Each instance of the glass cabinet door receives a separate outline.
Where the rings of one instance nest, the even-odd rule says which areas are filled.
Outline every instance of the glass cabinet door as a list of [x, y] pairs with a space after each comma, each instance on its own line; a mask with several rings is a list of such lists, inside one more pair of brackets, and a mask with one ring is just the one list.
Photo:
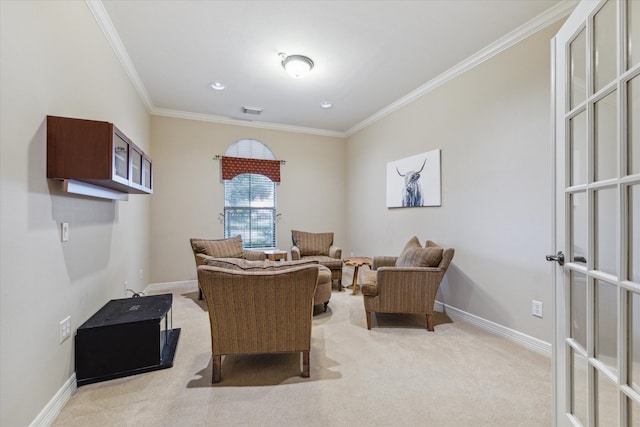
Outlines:
[[114, 132], [113, 145], [113, 179], [120, 182], [128, 183], [129, 179], [129, 143], [118, 134]]
[[133, 147], [132, 146], [131, 153], [131, 183], [133, 187], [141, 187], [142, 183], [142, 159], [143, 155], [140, 151]]
[[152, 192], [152, 164], [151, 159], [143, 155], [142, 164], [142, 188], [150, 193]]

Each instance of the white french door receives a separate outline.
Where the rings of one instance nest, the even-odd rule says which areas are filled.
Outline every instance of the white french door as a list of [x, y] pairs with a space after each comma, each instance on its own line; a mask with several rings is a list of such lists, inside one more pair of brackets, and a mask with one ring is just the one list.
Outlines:
[[554, 319], [554, 420], [556, 426], [640, 426], [640, 0], [582, 0], [552, 41], [553, 67], [555, 168], [555, 255], [547, 258], [556, 261]]

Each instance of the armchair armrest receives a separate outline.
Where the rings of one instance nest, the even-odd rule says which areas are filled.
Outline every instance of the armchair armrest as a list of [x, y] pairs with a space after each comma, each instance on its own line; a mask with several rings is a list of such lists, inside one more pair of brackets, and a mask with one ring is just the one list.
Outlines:
[[301, 256], [301, 254], [300, 249], [296, 246], [292, 246], [290, 251], [291, 253], [291, 259], [294, 260], [300, 260]]
[[197, 267], [201, 265], [205, 265], [207, 259], [215, 259], [212, 256], [201, 253], [196, 253], [198, 254], [195, 254], [196, 267]]
[[372, 270], [376, 270], [381, 267], [394, 267], [396, 263], [398, 257], [396, 256], [374, 256], [372, 260], [372, 264], [371, 268]]
[[341, 248], [337, 246], [331, 245], [329, 249], [329, 256], [332, 258], [341, 259], [342, 257], [341, 252], [342, 252]]
[[376, 283], [377, 295], [384, 299], [388, 298], [393, 300], [393, 295], [403, 295], [407, 303], [412, 304], [413, 300], [423, 300], [427, 294], [434, 298], [440, 284], [444, 271], [436, 267], [382, 267], [377, 270]]

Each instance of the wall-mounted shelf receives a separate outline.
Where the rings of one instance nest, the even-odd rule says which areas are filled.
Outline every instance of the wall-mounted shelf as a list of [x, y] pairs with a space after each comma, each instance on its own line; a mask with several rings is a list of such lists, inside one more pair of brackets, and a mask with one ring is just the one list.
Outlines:
[[[47, 116], [47, 178], [63, 180], [66, 191], [98, 197], [123, 200], [127, 197], [118, 197], [117, 193], [128, 194], [149, 194], [153, 193], [152, 178], [152, 160], [113, 124], [107, 122], [52, 116]], [[108, 189], [113, 191], [98, 191]], [[83, 185], [79, 183], [85, 183], [90, 185]]]

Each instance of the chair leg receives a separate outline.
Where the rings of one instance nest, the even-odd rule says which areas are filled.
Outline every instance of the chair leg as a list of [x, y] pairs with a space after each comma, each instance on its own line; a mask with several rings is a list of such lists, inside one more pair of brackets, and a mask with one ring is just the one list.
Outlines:
[[371, 313], [370, 311], [366, 311], [366, 315], [367, 327], [369, 331], [371, 328]]
[[324, 312], [328, 311], [327, 310], [328, 302], [329, 301], [324, 302]]
[[427, 330], [433, 332], [434, 330], [433, 322], [431, 313], [427, 313], [429, 314], [426, 314], [427, 324]]
[[308, 351], [301, 351], [302, 357], [303, 368], [302, 372], [301, 377], [305, 378], [309, 378], [310, 376], [310, 352]]
[[221, 355], [215, 355], [213, 356], [212, 379], [212, 383], [217, 383], [221, 381]]
[[203, 300], [203, 294], [202, 289], [199, 288], [199, 293], [198, 300]]

